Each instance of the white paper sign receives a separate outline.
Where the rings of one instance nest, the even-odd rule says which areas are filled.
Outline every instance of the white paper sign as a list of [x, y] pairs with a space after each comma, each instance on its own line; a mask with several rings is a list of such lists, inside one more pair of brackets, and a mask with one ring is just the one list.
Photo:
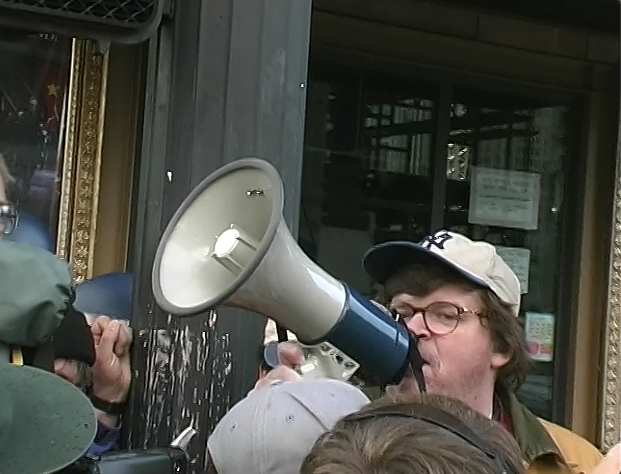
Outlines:
[[530, 256], [531, 253], [529, 249], [524, 248], [496, 246], [497, 253], [507, 264], [517, 276], [520, 282], [521, 291], [522, 295], [528, 293]]
[[555, 318], [553, 314], [547, 313], [542, 313], [526, 312], [525, 319], [525, 338], [528, 345], [529, 351], [533, 360], [541, 362], [549, 362], [553, 361], [554, 351], [554, 336]]
[[472, 170], [469, 211], [469, 222], [473, 224], [487, 225], [534, 230], [538, 228], [538, 218], [540, 191], [540, 175], [532, 173], [475, 167]]

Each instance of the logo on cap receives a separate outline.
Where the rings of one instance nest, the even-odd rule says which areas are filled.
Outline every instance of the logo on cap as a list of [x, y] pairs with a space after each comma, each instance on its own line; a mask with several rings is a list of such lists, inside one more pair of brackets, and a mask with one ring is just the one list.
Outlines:
[[455, 238], [446, 231], [439, 231], [426, 237], [422, 240], [420, 244], [422, 247], [430, 250], [434, 247], [440, 250], [445, 250], [446, 243]]

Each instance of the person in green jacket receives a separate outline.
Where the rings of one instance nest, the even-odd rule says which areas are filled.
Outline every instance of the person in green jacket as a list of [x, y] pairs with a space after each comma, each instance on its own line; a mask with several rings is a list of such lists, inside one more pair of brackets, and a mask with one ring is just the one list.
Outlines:
[[[501, 423], [516, 439], [524, 461], [531, 473], [568, 470], [578, 473], [589, 473], [599, 465], [603, 458], [602, 454], [588, 441], [564, 428], [536, 417], [515, 397], [515, 391], [524, 380], [530, 357], [519, 320], [521, 295], [519, 278], [497, 253], [495, 247], [487, 242], [475, 241], [457, 233], [441, 230], [416, 243], [407, 241], [382, 243], [368, 251], [363, 260], [364, 269], [382, 287], [377, 301], [393, 310], [397, 317], [419, 340], [418, 348], [424, 361], [423, 371], [428, 393], [444, 395], [461, 401], [485, 416]], [[302, 352], [289, 342], [280, 346], [280, 361], [293, 368], [301, 362]], [[297, 374], [287, 367], [279, 367], [266, 376], [266, 380], [296, 378]], [[405, 392], [418, 391], [414, 377], [407, 375], [395, 389]]]
[[51, 372], [54, 356], [53, 335], [63, 320], [73, 298], [73, 287], [71, 270], [67, 264], [45, 250], [0, 239], [0, 381], [0, 471], [14, 474], [42, 474], [55, 472], [72, 464], [86, 453], [94, 439], [97, 425], [93, 406], [85, 394], [72, 384]]

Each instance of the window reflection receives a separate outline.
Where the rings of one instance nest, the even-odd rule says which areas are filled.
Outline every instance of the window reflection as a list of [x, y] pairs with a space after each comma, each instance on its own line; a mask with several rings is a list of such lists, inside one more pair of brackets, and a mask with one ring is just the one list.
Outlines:
[[4, 157], [14, 181], [9, 190], [8, 197], [21, 211], [29, 213], [48, 227], [52, 236], [56, 238], [61, 171], [60, 147], [63, 111], [70, 59], [70, 39], [48, 35], [41, 35], [0, 28], [0, 57], [2, 64], [0, 71], [0, 152]]
[[430, 177], [433, 132], [435, 125], [436, 90], [428, 85], [414, 81], [387, 80], [383, 78], [366, 77], [364, 93], [366, 120], [363, 136], [367, 138], [364, 149], [370, 158], [365, 185], [365, 201], [374, 218], [375, 224], [372, 243], [401, 239], [418, 241], [430, 232], [432, 202], [431, 195], [432, 181]]
[[352, 73], [317, 70], [313, 71], [308, 90], [305, 147], [299, 239], [304, 250], [328, 271], [366, 294], [373, 294], [371, 282], [361, 270], [360, 261], [365, 251], [375, 243], [395, 239], [419, 240], [429, 232], [431, 209], [431, 184], [430, 180], [432, 136], [435, 120], [435, 89], [426, 84], [413, 81], [400, 81]]

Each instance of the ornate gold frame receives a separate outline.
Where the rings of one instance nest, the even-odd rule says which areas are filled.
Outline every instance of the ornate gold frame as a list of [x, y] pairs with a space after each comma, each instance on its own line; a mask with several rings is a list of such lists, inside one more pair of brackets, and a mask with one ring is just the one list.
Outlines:
[[64, 118], [63, 158], [57, 239], [57, 254], [72, 264], [77, 282], [90, 278], [92, 274], [97, 215], [99, 201], [100, 177], [107, 79], [108, 55], [100, 52], [96, 43], [92, 41], [73, 39], [72, 44], [71, 61]]
[[603, 372], [603, 394], [601, 416], [601, 447], [605, 452], [621, 440], [621, 130], [620, 128], [617, 155], [614, 201], [614, 211], [612, 231], [612, 242], [610, 258], [610, 276], [607, 318], [605, 324]]

